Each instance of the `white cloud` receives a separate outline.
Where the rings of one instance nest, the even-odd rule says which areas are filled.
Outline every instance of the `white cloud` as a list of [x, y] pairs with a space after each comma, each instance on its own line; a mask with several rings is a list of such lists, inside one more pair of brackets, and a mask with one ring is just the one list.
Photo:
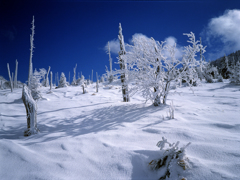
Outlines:
[[173, 46], [175, 46], [176, 43], [176, 49], [175, 47], [176, 52], [175, 57], [177, 59], [181, 59], [183, 52], [183, 48], [185, 48], [177, 44], [177, 39], [175, 37], [171, 36], [170, 36], [165, 39], [166, 43], [166, 45]]
[[[183, 47], [177, 44], [177, 39], [175, 37], [171, 36], [170, 36], [166, 38], [165, 39], [165, 45], [174, 46], [175, 46], [176, 43], [176, 47], [175, 49], [176, 51], [175, 58], [180, 59], [181, 59], [182, 55]], [[143, 34], [139, 33], [135, 33], [133, 36], [133, 38], [139, 38], [148, 39], [152, 39]], [[168, 52], [164, 52], [165, 56], [170, 57], [169, 53]], [[129, 41], [132, 42], [132, 39]], [[161, 40], [160, 41], [161, 43]]]
[[[109, 44], [111, 53], [115, 54], [119, 54], [118, 53], [120, 49], [119, 40], [118, 39], [114, 39], [110, 41], [109, 40]], [[104, 50], [108, 52], [108, 42], [107, 42], [104, 48]]]
[[135, 33], [132, 37], [133, 38], [129, 41], [132, 43], [132, 39], [136, 38], [149, 39], [150, 39], [150, 38], [143, 34], [139, 33]]
[[[173, 46], [176, 44], [176, 53], [175, 57], [178, 59], [181, 59], [182, 55], [183, 47], [177, 44], [177, 39], [175, 37], [171, 36], [170, 36], [166, 38], [165, 39], [166, 43], [164, 44], [168, 45]], [[114, 54], [118, 54], [118, 53], [120, 49], [119, 41], [118, 39], [114, 39], [114, 40], [109, 41], [110, 49], [111, 53]], [[132, 44], [132, 39], [135, 38], [149, 39], [150, 39], [150, 38], [143, 34], [139, 33], [135, 33], [132, 37], [133, 38], [129, 40], [129, 43]], [[104, 48], [105, 51], [108, 51], [108, 44], [107, 42]], [[125, 46], [125, 47], [127, 51], [130, 50], [128, 46]], [[164, 55], [169, 56], [167, 53]]]
[[240, 10], [236, 9], [232, 10], [226, 10], [223, 15], [210, 19], [210, 20], [207, 27], [202, 34], [203, 34], [211, 47], [215, 46], [216, 47], [220, 40], [222, 47], [218, 48], [217, 52], [220, 55], [219, 53], [230, 53], [232, 52], [240, 49]]

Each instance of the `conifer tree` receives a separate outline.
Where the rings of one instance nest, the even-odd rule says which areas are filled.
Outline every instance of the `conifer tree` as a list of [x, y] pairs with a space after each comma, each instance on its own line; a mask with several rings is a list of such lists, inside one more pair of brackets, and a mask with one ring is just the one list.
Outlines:
[[58, 87], [58, 88], [67, 87], [67, 83], [66, 78], [64, 73], [62, 71], [61, 75], [60, 80]]
[[74, 74], [72, 83], [70, 84], [74, 85], [77, 85], [76, 78], [76, 73], [77, 63], [75, 67], [73, 70]]
[[229, 73], [230, 75], [228, 63], [228, 58], [225, 54], [224, 57], [221, 61], [221, 72], [220, 72], [223, 78], [225, 79], [229, 78]]

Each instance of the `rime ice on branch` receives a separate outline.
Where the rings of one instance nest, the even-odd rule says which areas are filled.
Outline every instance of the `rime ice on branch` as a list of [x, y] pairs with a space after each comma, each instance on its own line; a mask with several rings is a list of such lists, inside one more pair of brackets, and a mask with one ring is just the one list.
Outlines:
[[[136, 83], [130, 88], [131, 95], [138, 91], [142, 92], [142, 96], [147, 100], [145, 101], [151, 100], [156, 107], [161, 103], [166, 104], [167, 98], [170, 90], [177, 87], [181, 85], [182, 80], [185, 80], [190, 86], [199, 78], [195, 69], [200, 63], [195, 59], [196, 53], [200, 52], [200, 48], [204, 52], [205, 50], [199, 42], [195, 40], [195, 36], [192, 32], [188, 34], [183, 34], [188, 36], [190, 45], [184, 47], [183, 55], [181, 60], [177, 59], [175, 55], [176, 53], [176, 43], [174, 46], [170, 46], [162, 42], [156, 41], [152, 38], [149, 38], [141, 36], [133, 37], [133, 45], [128, 45], [130, 51], [119, 51], [125, 55], [119, 56], [119, 60], [120, 66], [124, 61], [124, 67], [127, 63], [126, 69], [121, 67], [121, 72], [125, 78], [125, 73], [126, 71], [129, 79]], [[124, 79], [123, 77], [123, 84], [125, 84]], [[121, 48], [125, 50], [123, 45]]]
[[34, 17], [33, 15], [32, 25], [32, 29], [31, 27], [32, 33], [30, 36], [30, 45], [31, 45], [30, 49], [30, 53], [29, 66], [28, 82], [28, 86], [30, 86], [31, 79], [32, 73], [32, 59], [33, 53], [34, 43], [33, 45], [35, 31], [33, 30], [35, 30], [34, 21]]

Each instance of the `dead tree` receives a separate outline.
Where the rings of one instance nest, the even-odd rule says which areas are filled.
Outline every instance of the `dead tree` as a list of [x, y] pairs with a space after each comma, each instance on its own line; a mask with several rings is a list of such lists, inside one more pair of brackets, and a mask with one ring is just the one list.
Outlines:
[[23, 86], [22, 95], [22, 99], [26, 109], [27, 119], [27, 130], [24, 131], [24, 136], [29, 136], [33, 134], [35, 134], [39, 131], [37, 127], [37, 105], [33, 98], [31, 94], [31, 92], [25, 84]]
[[16, 59], [16, 64], [15, 73], [14, 84], [14, 88], [18, 88], [17, 81], [18, 65], [18, 61]]
[[49, 66], [46, 77], [45, 82], [45, 87], [48, 87], [49, 85], [49, 78], [48, 77], [51, 67]]
[[50, 82], [50, 90], [52, 90], [52, 70], [50, 73], [50, 79], [51, 77]]
[[10, 71], [9, 64], [7, 63], [8, 72], [10, 84], [11, 92], [13, 92], [13, 86], [12, 79]]
[[123, 102], [129, 102], [130, 100], [129, 94], [128, 91], [128, 85], [126, 81], [126, 62], [124, 62], [123, 57], [126, 54], [124, 42], [124, 38], [122, 34], [122, 28], [120, 22], [119, 25], [119, 33], [118, 38], [120, 43], [119, 60], [120, 67], [121, 71], [121, 78], [122, 88]]
[[30, 87], [30, 83], [32, 74], [32, 59], [33, 53], [34, 43], [33, 45], [35, 31], [33, 30], [35, 30], [34, 21], [34, 17], [33, 15], [32, 25], [32, 29], [31, 27], [32, 33], [30, 36], [30, 47], [31, 45], [30, 49], [30, 53], [29, 66], [28, 82], [28, 86]]
[[98, 73], [96, 71], [96, 80], [97, 78], [96, 83], [96, 92], [98, 92], [99, 84], [98, 77]]

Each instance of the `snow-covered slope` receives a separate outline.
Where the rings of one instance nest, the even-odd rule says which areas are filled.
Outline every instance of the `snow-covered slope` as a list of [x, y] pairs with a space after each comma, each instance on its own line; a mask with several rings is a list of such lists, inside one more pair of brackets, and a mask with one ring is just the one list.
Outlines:
[[99, 180], [106, 179], [159, 179], [159, 173], [150, 169], [147, 164], [161, 154], [156, 144], [164, 136], [170, 142], [180, 141], [180, 146], [191, 142], [190, 146], [185, 150], [190, 163], [190, 168], [184, 172], [187, 179], [192, 180], [218, 180], [222, 179], [235, 180], [240, 180], [240, 87], [225, 82], [221, 83], [203, 84], [199, 87], [194, 87], [194, 93], [187, 87], [178, 89], [179, 94], [169, 95], [168, 105], [173, 100], [175, 108], [175, 119], [167, 118], [168, 106], [153, 107], [150, 103], [144, 104], [144, 100], [138, 95], [132, 97], [130, 103], [123, 103], [119, 85], [104, 87], [100, 86], [99, 93], [95, 93], [95, 89], [92, 85], [87, 88], [88, 93], [82, 94], [82, 87], [70, 87], [54, 89], [52, 93], [47, 93], [49, 88], [41, 88], [43, 99], [38, 102], [38, 126], [41, 132], [39, 134], [24, 138], [23, 133], [27, 126], [25, 109], [21, 99], [21, 89], [15, 90], [12, 94], [9, 90], [0, 90], [0, 179], [6, 180], [11, 179], [26, 180], [39, 179], [64, 180], [95, 179]]

